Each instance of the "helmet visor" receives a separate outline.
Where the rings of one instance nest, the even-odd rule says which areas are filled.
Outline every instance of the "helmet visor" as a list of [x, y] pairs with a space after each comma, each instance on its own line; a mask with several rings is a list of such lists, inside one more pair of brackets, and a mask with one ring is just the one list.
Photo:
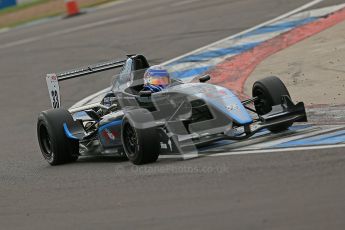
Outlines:
[[160, 85], [165, 86], [169, 84], [170, 82], [170, 78], [167, 76], [151, 76], [149, 79], [149, 83], [153, 85]]

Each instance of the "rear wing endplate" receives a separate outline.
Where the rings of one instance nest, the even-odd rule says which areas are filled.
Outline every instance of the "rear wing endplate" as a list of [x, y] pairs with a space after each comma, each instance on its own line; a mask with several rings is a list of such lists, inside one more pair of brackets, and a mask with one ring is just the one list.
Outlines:
[[46, 78], [51, 104], [54, 109], [62, 107], [61, 106], [61, 98], [60, 93], [59, 82], [62, 81], [80, 77], [108, 70], [123, 67], [126, 61], [127, 60], [112, 60], [105, 62], [91, 65], [84, 67], [63, 72], [59, 73], [55, 73], [47, 74]]

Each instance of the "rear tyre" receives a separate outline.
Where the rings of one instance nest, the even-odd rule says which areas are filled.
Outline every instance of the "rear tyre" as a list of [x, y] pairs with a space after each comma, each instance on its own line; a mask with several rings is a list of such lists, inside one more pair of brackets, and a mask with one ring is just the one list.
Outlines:
[[130, 111], [130, 116], [125, 116], [123, 120], [122, 127], [122, 132], [121, 134], [123, 147], [127, 157], [133, 164], [138, 165], [155, 162], [158, 159], [160, 151], [160, 140], [159, 135], [155, 127], [137, 128], [135, 124], [136, 124], [135, 117], [140, 116], [140, 121], [145, 117], [151, 119], [151, 116], [145, 113], [140, 109], [138, 110]]
[[[272, 106], [279, 105], [282, 103], [282, 96], [286, 95], [290, 97], [290, 95], [286, 87], [282, 81], [278, 77], [274, 76], [271, 76], [255, 82], [253, 86], [252, 93], [253, 97], [258, 97], [259, 99], [254, 103], [256, 111], [257, 111], [258, 115], [264, 115], [268, 113], [272, 110]], [[287, 122], [282, 124], [268, 128], [272, 132], [278, 132], [283, 131], [289, 128], [294, 122]]]
[[76, 161], [79, 156], [79, 141], [68, 138], [65, 134], [63, 125], [64, 123], [69, 124], [74, 123], [73, 119], [71, 115], [67, 110], [63, 109], [54, 109], [50, 110], [44, 111], [39, 115], [37, 125], [37, 135], [39, 144], [43, 157], [47, 160], [49, 164], [53, 165], [57, 165]]

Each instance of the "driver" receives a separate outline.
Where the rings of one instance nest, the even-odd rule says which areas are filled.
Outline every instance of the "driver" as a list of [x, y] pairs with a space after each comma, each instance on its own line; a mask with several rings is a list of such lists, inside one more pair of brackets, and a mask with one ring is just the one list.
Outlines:
[[152, 93], [159, 92], [166, 88], [170, 83], [170, 76], [167, 70], [163, 67], [159, 65], [155, 65], [147, 69], [144, 75], [144, 86], [143, 90], [146, 91], [151, 91]]

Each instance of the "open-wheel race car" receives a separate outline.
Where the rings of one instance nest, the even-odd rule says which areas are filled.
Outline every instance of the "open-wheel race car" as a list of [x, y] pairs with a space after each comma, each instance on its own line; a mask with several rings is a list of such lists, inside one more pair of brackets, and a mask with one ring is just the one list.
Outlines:
[[[57, 74], [48, 74], [46, 78], [51, 101], [53, 109], [41, 112], [38, 118], [37, 129], [38, 142], [44, 158], [52, 165], [56, 165], [76, 161], [79, 156], [98, 155], [111, 155], [126, 156], [133, 164], [144, 164], [156, 161], [161, 153], [187, 154], [197, 151], [198, 147], [207, 145], [220, 140], [241, 140], [249, 138], [262, 129], [267, 129], [273, 132], [277, 132], [288, 129], [294, 122], [303, 122], [307, 121], [305, 109], [302, 102], [295, 104], [291, 100], [288, 90], [280, 79], [276, 77], [268, 77], [254, 83], [252, 91], [252, 98], [242, 101], [230, 90], [219, 86], [206, 83], [210, 79], [209, 75], [201, 76], [198, 83], [185, 83], [177, 79], [172, 79], [168, 87], [158, 92], [144, 91], [144, 73], [150, 66], [143, 55], [130, 55], [127, 59], [119, 61], [111, 61]], [[114, 79], [110, 88], [103, 94], [101, 99], [97, 102], [67, 109], [61, 107], [59, 81], [66, 80], [112, 69], [123, 68]]]

